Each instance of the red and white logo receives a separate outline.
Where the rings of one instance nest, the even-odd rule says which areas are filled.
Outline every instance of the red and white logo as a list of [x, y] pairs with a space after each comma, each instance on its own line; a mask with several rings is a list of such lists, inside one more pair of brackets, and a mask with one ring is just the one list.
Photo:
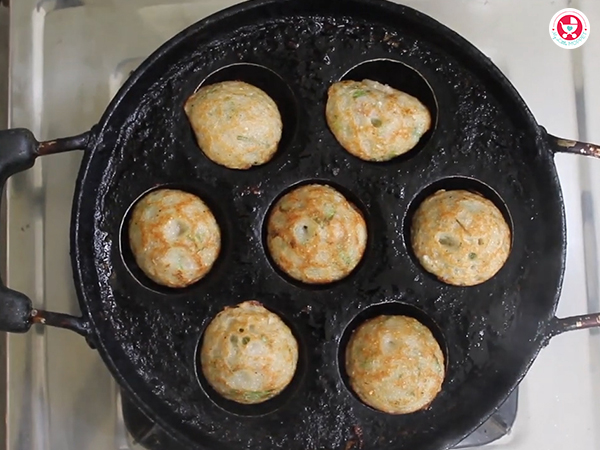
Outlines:
[[570, 49], [576, 48], [582, 45], [588, 39], [590, 32], [590, 23], [586, 16], [579, 10], [571, 8], [561, 10], [555, 14], [550, 22], [549, 30], [552, 40], [558, 45], [563, 48]]

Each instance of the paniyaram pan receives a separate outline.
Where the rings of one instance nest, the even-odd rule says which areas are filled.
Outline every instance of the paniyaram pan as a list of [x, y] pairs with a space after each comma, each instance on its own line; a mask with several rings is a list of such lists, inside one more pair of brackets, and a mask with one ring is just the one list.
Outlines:
[[[554, 138], [538, 125], [513, 87], [488, 58], [452, 31], [413, 9], [378, 0], [257, 0], [238, 5], [198, 22], [163, 45], [137, 69], [115, 97], [97, 126], [82, 135], [39, 143], [25, 130], [10, 130], [0, 133], [2, 183], [12, 174], [31, 167], [37, 156], [83, 148], [84, 154], [72, 210], [72, 261], [82, 318], [33, 309], [28, 297], [4, 287], [1, 292], [0, 329], [23, 333], [35, 322], [71, 329], [85, 336], [138, 406], [188, 448], [345, 449], [353, 443], [365, 449], [441, 449], [453, 445], [484, 421], [519, 383], [539, 351], [556, 333], [600, 325], [600, 314], [563, 319], [554, 317], [563, 277], [566, 240], [563, 202], [553, 159], [557, 151], [600, 157], [598, 146]], [[315, 181], [335, 186], [362, 210], [370, 232], [364, 260], [348, 278], [330, 285], [312, 287], [294, 282], [275, 269], [265, 252], [264, 223], [271, 204], [294, 185]], [[432, 329], [445, 351], [448, 366], [442, 391], [428, 408], [412, 414], [388, 415], [365, 406], [349, 390], [343, 367], [344, 348], [351, 331], [366, 318], [383, 313], [401, 313], [415, 316]], [[271, 400], [251, 407], [224, 401], [208, 387], [195, 362], [204, 327], [224, 306], [255, 298], [288, 322], [300, 345], [297, 374], [283, 393]], [[496, 203], [512, 227], [513, 249], [506, 264], [493, 279], [473, 287], [448, 286], [427, 274], [412, 256], [407, 231], [414, 209], [425, 196], [442, 187], [477, 190]], [[212, 208], [223, 230], [222, 254], [208, 277], [183, 290], [163, 289], [144, 277], [131, 258], [123, 229], [132, 204], [145, 193], [160, 186], [175, 186], [200, 195]], [[262, 88], [277, 102], [283, 118], [283, 139], [274, 160], [247, 171], [228, 170], [211, 162], [199, 151], [182, 106], [199, 85], [230, 79], [243, 80]], [[435, 125], [414, 150], [387, 163], [367, 163], [344, 152], [327, 127], [324, 114], [327, 88], [340, 78], [378, 80], [418, 97], [432, 112]]]

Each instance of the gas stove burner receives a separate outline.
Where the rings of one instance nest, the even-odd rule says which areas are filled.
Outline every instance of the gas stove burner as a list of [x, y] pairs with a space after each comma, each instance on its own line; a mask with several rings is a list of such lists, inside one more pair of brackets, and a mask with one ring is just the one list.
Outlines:
[[[170, 436], [157, 424], [150, 420], [121, 390], [121, 407], [124, 421], [132, 446], [132, 450], [181, 450], [181, 445]], [[504, 404], [482, 425], [458, 444], [455, 448], [469, 448], [487, 445], [510, 433], [516, 418], [518, 403], [518, 387], [508, 398]], [[352, 450], [352, 446], [347, 450]]]
[[516, 419], [518, 403], [518, 386], [508, 398], [492, 416], [471, 434], [458, 444], [455, 448], [467, 448], [483, 446], [491, 443], [510, 433]]
[[128, 438], [132, 450], [181, 450], [181, 445], [165, 432], [161, 427], [146, 416], [126, 395], [122, 390], [120, 397], [121, 401], [121, 406], [124, 424], [129, 434]]

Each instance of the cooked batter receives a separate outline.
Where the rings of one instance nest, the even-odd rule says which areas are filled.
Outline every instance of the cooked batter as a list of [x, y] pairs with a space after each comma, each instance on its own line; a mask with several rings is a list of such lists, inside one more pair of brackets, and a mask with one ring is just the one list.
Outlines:
[[227, 307], [216, 316], [208, 326], [204, 334], [200, 355], [202, 371], [210, 385], [225, 398], [244, 404], [254, 404], [263, 402], [279, 394], [291, 381], [295, 372], [298, 358], [298, 345], [289, 327], [275, 314], [266, 309], [258, 301], [246, 301], [236, 306]]
[[444, 191], [440, 190], [425, 200], [418, 208], [412, 221], [411, 234], [412, 247], [419, 261], [426, 270], [435, 275], [441, 280], [452, 285], [470, 286], [485, 282], [494, 276], [503, 266], [509, 255], [511, 247], [511, 234], [510, 229], [499, 209], [489, 200], [479, 194], [463, 190]]
[[352, 389], [364, 403], [374, 408], [390, 414], [405, 414], [414, 412], [426, 407], [432, 402], [441, 389], [445, 374], [444, 365], [444, 357], [439, 345], [429, 329], [413, 318], [404, 316], [387, 316], [383, 315], [366, 321], [353, 333], [346, 349], [346, 369]]
[[147, 194], [135, 205], [129, 224], [129, 241], [132, 252], [138, 265], [147, 276], [158, 284], [174, 288], [183, 288], [203, 278], [211, 269], [220, 252], [221, 242], [220, 230], [213, 214], [204, 202], [195, 195], [180, 190], [168, 189], [160, 189]]
[[412, 149], [431, 126], [431, 117], [427, 108], [415, 97], [372, 80], [354, 81], [347, 80], [334, 83], [329, 89], [326, 110], [327, 123], [340, 144], [350, 153], [364, 160], [371, 161], [386, 161], [405, 153]]
[[283, 196], [273, 208], [268, 221], [268, 247], [273, 260], [282, 270], [295, 279], [308, 283], [316, 284], [333, 282], [346, 277], [359, 263], [366, 248], [367, 236], [367, 229], [365, 221], [360, 211], [340, 193], [330, 186], [318, 184], [312, 184], [297, 188]]
[[216, 163], [232, 169], [246, 169], [269, 162], [276, 152], [282, 135], [282, 120], [276, 104], [264, 91], [248, 83], [237, 81], [226, 81], [202, 87], [186, 101], [184, 108], [196, 137], [199, 146], [207, 157]]

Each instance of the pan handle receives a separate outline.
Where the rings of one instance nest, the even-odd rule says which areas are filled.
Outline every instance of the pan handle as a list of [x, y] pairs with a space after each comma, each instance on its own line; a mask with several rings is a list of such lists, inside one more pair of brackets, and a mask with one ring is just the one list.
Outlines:
[[[28, 169], [33, 166], [35, 159], [39, 156], [86, 148], [90, 141], [93, 132], [88, 132], [77, 136], [42, 142], [38, 142], [30, 131], [25, 129], [8, 129], [0, 132], [0, 193], [9, 177], [17, 173]], [[26, 294], [8, 288], [0, 277], [0, 331], [13, 332], [27, 332], [33, 323], [39, 323], [69, 329], [87, 337], [88, 333], [88, 323], [84, 318], [34, 309], [31, 300]]]
[[600, 313], [591, 314], [562, 318], [554, 318], [550, 325], [550, 329], [548, 338], [551, 338], [559, 334], [570, 331], [600, 327]]
[[547, 140], [551, 146], [551, 150], [555, 153], [569, 153], [600, 158], [600, 145], [593, 144], [579, 141], [565, 139], [554, 136], [550, 134], [547, 134]]
[[[582, 329], [587, 329], [596, 327], [600, 327], [600, 313], [563, 318], [554, 318], [550, 326], [549, 338], [565, 332]], [[600, 146], [594, 144], [578, 141], [565, 139], [554, 136], [550, 134], [546, 133], [548, 143], [554, 153], [569, 153], [600, 158]]]

